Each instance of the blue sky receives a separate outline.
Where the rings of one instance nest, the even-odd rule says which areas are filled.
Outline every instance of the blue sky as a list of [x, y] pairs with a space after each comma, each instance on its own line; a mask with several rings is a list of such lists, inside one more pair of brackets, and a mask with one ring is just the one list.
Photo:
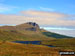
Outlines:
[[24, 23], [30, 21], [38, 23], [40, 26], [41, 27], [47, 30], [59, 33], [70, 36], [74, 36], [75, 38], [75, 33], [74, 35], [75, 31], [75, 0], [0, 0], [0, 25], [14, 25]]
[[[22, 10], [31, 10], [29, 9], [35, 10], [39, 10], [43, 11], [41, 10], [46, 11], [52, 11], [65, 13], [70, 14], [75, 14], [75, 0], [0, 0], [0, 4], [3, 4], [4, 8], [6, 6], [11, 10], [10, 12], [8, 11], [0, 12], [1, 13], [15, 13]], [[14, 8], [12, 8], [12, 7], [16, 7]], [[10, 8], [8, 7], [11, 7], [11, 8]]]

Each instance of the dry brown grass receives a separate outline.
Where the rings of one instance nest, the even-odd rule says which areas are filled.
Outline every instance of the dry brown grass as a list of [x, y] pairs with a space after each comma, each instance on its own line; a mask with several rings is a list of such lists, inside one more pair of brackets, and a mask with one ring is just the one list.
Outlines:
[[55, 48], [51, 48], [46, 46], [38, 45], [27, 44], [23, 44], [13, 43], [8, 42], [4, 43], [0, 43], [0, 56], [51, 56], [49, 55], [53, 56], [52, 55], [58, 56], [59, 54], [58, 53], [59, 49]]

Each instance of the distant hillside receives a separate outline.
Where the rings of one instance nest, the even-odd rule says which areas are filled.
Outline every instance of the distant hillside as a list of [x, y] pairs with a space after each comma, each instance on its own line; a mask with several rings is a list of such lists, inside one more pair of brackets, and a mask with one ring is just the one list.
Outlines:
[[37, 24], [33, 22], [29, 22], [27, 23], [26, 23], [14, 26], [1, 26], [0, 29], [0, 41], [2, 41], [3, 39], [3, 41], [7, 40], [12, 41], [20, 40], [24, 41], [27, 40], [25, 41], [34, 40], [50, 40], [54, 38], [49, 38], [41, 33], [40, 29], [38, 25], [39, 24]]
[[26, 41], [33, 40], [52, 40], [58, 38], [72, 38], [67, 36], [66, 36], [54, 33], [46, 31], [47, 30], [42, 30], [38, 27], [40, 26], [34, 22], [28, 22], [26, 23], [14, 26], [0, 26], [0, 41], [1, 41], [5, 40], [3, 41], [8, 40], [13, 41], [17, 40], [21, 40], [25, 41], [26, 39]]
[[48, 37], [51, 37], [59, 39], [62, 38], [74, 38], [69, 36], [68, 36], [55, 33], [46, 31], [47, 30], [41, 29], [42, 33]]

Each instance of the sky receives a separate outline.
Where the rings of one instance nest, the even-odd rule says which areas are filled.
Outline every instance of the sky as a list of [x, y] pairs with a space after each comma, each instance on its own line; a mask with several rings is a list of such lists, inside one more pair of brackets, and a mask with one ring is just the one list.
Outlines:
[[31, 21], [31, 22], [35, 22], [39, 24], [41, 29], [42, 28], [43, 28], [49, 31], [59, 33], [61, 34], [75, 37], [75, 0], [0, 0], [0, 23], [1, 27], [3, 25], [15, 25], [20, 24]]

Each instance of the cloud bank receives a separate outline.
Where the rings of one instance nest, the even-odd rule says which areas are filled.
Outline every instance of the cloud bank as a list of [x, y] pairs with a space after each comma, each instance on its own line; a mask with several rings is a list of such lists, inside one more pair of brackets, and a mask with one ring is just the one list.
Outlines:
[[[0, 24], [19, 24], [24, 23], [30, 21], [38, 23], [40, 25], [49, 25], [62, 26], [75, 26], [75, 18], [74, 20], [75, 16], [75, 15], [70, 15], [56, 12], [51, 12], [37, 11], [32, 10], [28, 11], [22, 11], [17, 15], [8, 15], [0, 14]], [[74, 18], [73, 19], [73, 20], [70, 19]]]

